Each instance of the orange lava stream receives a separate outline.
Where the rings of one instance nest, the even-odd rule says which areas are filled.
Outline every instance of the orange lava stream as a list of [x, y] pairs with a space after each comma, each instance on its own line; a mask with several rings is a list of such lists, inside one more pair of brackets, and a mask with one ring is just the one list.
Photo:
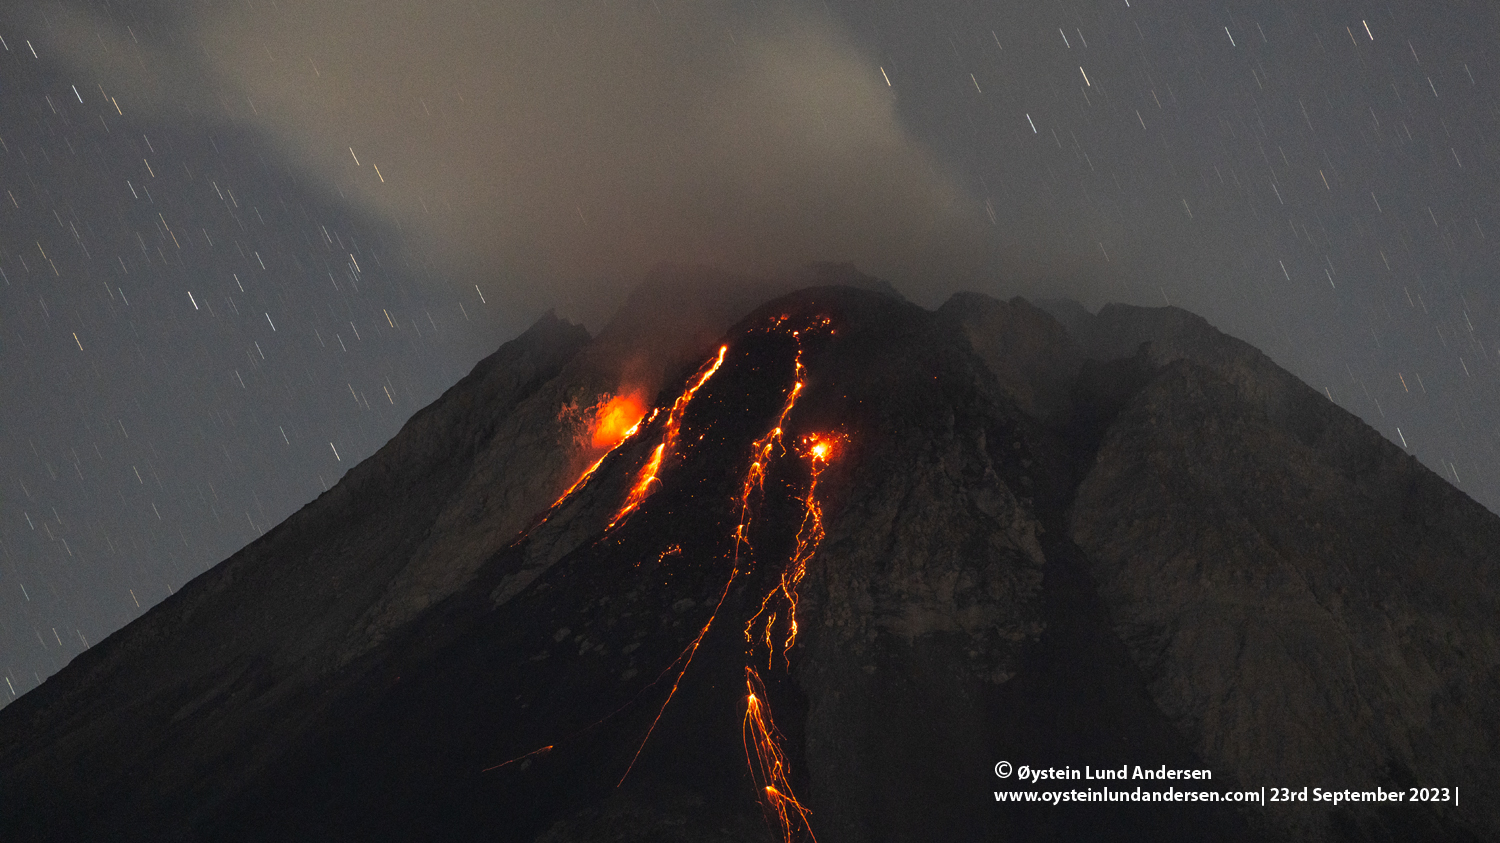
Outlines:
[[555, 747], [552, 745], [547, 745], [522, 755], [516, 757], [496, 765], [482, 769], [481, 772], [487, 772], [505, 767], [511, 764], [523, 761], [530, 758], [542, 756], [552, 751]]
[[650, 423], [656, 416], [659, 410], [652, 410], [650, 414], [643, 418], [638, 420], [628, 429], [623, 432], [617, 441], [587, 469], [578, 478], [549, 508], [549, 513], [560, 505], [587, 482], [608, 456], [636, 435], [642, 426]]
[[796, 403], [805, 386], [805, 369], [801, 361], [801, 351], [799, 346], [794, 362], [794, 383], [771, 430], [752, 444], [752, 460], [742, 487], [740, 499], [740, 517], [734, 533], [735, 543], [734, 557], [737, 564], [742, 546], [749, 547], [748, 532], [753, 505], [763, 491], [765, 473], [776, 447], [781, 444], [784, 422]]
[[728, 349], [728, 345], [722, 345], [718, 351], [717, 356], [702, 367], [690, 385], [675, 401], [668, 415], [662, 440], [638, 475], [637, 479], [620, 510], [616, 513], [607, 526], [606, 531], [611, 530], [636, 510], [651, 493], [665, 457], [675, 452], [682, 416], [695, 394], [718, 370], [723, 362]]
[[[758, 619], [765, 618], [761, 637], [766, 647], [767, 666], [773, 663], [776, 647], [773, 631], [779, 614], [775, 605], [779, 595], [788, 627], [782, 645], [782, 655], [790, 669], [788, 652], [795, 642], [798, 630], [797, 616], [798, 588], [825, 534], [817, 489], [819, 477], [844, 438], [840, 435], [807, 434], [800, 439], [801, 455], [809, 464], [810, 482], [803, 498], [804, 514], [796, 538], [795, 550], [775, 586], [763, 598], [760, 609], [746, 624], [745, 636], [752, 649], [756, 644], [755, 626]], [[797, 800], [787, 779], [787, 763], [781, 747], [782, 738], [773, 721], [761, 682], [753, 667], [746, 664], [747, 697], [743, 731], [747, 761], [761, 794], [763, 806], [779, 826], [784, 843], [792, 843], [804, 830], [808, 839], [816, 841], [808, 820], [809, 810]]]
[[[752, 444], [752, 461], [743, 484], [740, 499], [740, 519], [735, 529], [735, 548], [730, 571], [713, 612], [694, 639], [672, 664], [682, 663], [673, 684], [620, 780], [621, 784], [629, 774], [673, 698], [700, 644], [711, 628], [740, 571], [740, 546], [749, 547], [747, 533], [754, 499], [762, 488], [766, 467], [782, 437], [784, 422], [804, 388], [805, 374], [799, 347], [794, 363], [795, 381], [770, 431]], [[679, 409], [719, 366], [728, 347], [722, 347], [716, 361], [678, 401], [668, 421], [668, 437], [672, 436], [676, 429], [673, 423]], [[643, 489], [659, 467], [662, 454], [669, 440], [665, 437], [641, 473], [636, 489]], [[629, 500], [616, 519], [623, 517], [632, 506]]]
[[798, 587], [806, 574], [807, 564], [812, 558], [825, 535], [820, 504], [817, 498], [819, 476], [830, 460], [843, 437], [838, 435], [808, 434], [801, 439], [801, 455], [809, 464], [810, 482], [803, 499], [804, 514], [796, 539], [796, 547], [786, 569], [782, 572], [777, 585], [763, 599], [760, 610], [746, 623], [745, 634], [747, 642], [755, 642], [754, 626], [759, 619], [765, 618], [762, 637], [767, 649], [767, 665], [771, 665], [776, 649], [773, 633], [779, 613], [774, 605], [779, 594], [787, 624], [787, 631], [781, 647], [784, 660], [795, 642], [798, 631], [797, 611]]
[[642, 391], [622, 392], [597, 407], [590, 434], [591, 448], [596, 449], [611, 449], [636, 428], [647, 411]]
[[[807, 839], [817, 842], [808, 820], [809, 810], [796, 799], [787, 776], [789, 766], [782, 749], [782, 737], [775, 726], [763, 686], [752, 665], [745, 666], [747, 694], [743, 730], [746, 757], [764, 808], [780, 829], [783, 843], [792, 843], [805, 833]], [[782, 649], [784, 659], [797, 634], [797, 587], [805, 576], [807, 564], [823, 538], [822, 512], [816, 496], [818, 476], [832, 456], [838, 437], [810, 434], [801, 438], [802, 456], [809, 461], [811, 478], [804, 500], [804, 516], [796, 538], [796, 548], [776, 586], [763, 598], [759, 612], [745, 625], [745, 638], [753, 650], [755, 643], [753, 629], [758, 618], [765, 616], [764, 636], [768, 667], [774, 658], [775, 646], [773, 632], [778, 612], [771, 606], [779, 593], [784, 599], [788, 630]], [[794, 384], [771, 430], [752, 445], [752, 461], [741, 490], [739, 522], [735, 530], [734, 574], [739, 572], [741, 547], [750, 549], [748, 531], [753, 511], [762, 495], [766, 472], [778, 446], [782, 446], [784, 424], [806, 385], [806, 371], [802, 361], [801, 331], [790, 332], [799, 343], [794, 361]], [[813, 327], [827, 327], [830, 321], [825, 317]], [[775, 322], [779, 328], [786, 317]]]
[[[777, 618], [783, 618], [787, 629], [780, 645], [784, 661], [798, 634], [798, 589], [825, 534], [822, 509], [817, 496], [819, 477], [846, 438], [841, 434], [808, 434], [801, 437], [796, 450], [808, 466], [810, 481], [802, 498], [803, 516], [790, 560], [743, 630], [752, 656], [759, 641], [765, 643], [767, 666], [775, 662]], [[807, 373], [802, 361], [801, 330], [789, 333], [798, 343], [794, 364], [794, 381], [770, 430], [751, 444], [751, 461], [742, 484], [730, 569], [712, 613], [693, 639], [647, 688], [676, 671], [673, 683], [619, 781], [621, 785], [629, 775], [677, 691], [695, 655], [714, 623], [742, 569], [754, 563], [748, 529], [764, 494], [764, 483], [770, 463], [786, 449], [783, 442], [785, 422], [805, 389]], [[817, 843], [808, 819], [811, 812], [795, 798], [788, 778], [789, 764], [782, 748], [783, 738], [774, 723], [763, 683], [753, 666], [745, 664], [746, 706], [742, 729], [747, 762], [764, 808], [780, 830], [783, 843], [805, 838]], [[722, 367], [728, 348], [726, 344], [702, 367], [669, 410], [662, 438], [640, 470], [625, 501], [605, 529], [610, 531], [639, 508], [653, 491], [664, 462], [675, 453], [683, 414], [694, 395]], [[554, 503], [548, 515], [585, 484], [609, 455], [655, 420], [660, 408], [635, 423]], [[497, 767], [551, 751], [548, 745]], [[827, 328], [831, 321], [824, 316], [805, 330]], [[680, 545], [664, 551], [661, 558], [682, 553]], [[769, 328], [779, 329], [789, 317], [781, 316]], [[764, 617], [760, 635], [754, 629]]]
[[809, 810], [795, 798], [788, 780], [789, 765], [781, 748], [782, 738], [773, 721], [762, 682], [753, 668], [747, 665], [745, 669], [746, 687], [746, 711], [743, 722], [742, 731], [746, 754], [754, 781], [762, 796], [762, 803], [781, 829], [783, 843], [793, 843], [799, 836], [798, 831], [805, 832], [807, 839], [817, 842], [808, 820]]

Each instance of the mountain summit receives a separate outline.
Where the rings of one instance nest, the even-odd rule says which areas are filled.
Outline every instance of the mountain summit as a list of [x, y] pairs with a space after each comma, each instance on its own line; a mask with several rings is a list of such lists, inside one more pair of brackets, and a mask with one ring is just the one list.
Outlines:
[[[330, 491], [0, 712], [0, 837], [7, 840], [898, 841], [963, 840], [1484, 840], [1500, 832], [1500, 611], [1496, 566], [1500, 520], [1253, 349], [1178, 308], [1038, 306], [965, 293], [928, 312], [850, 268], [828, 265], [777, 289], [690, 267], [660, 270], [597, 337], [550, 315], [502, 347]], [[1026, 802], [1024, 793], [1177, 791], [1191, 802]], [[1403, 801], [1296, 800], [1303, 793], [1401, 793]], [[1289, 802], [1226, 801], [1285, 788]]]

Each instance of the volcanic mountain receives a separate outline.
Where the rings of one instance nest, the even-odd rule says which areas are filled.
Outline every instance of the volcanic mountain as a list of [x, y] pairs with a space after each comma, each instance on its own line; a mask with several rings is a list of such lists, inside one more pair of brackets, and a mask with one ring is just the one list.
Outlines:
[[[678, 267], [657, 272], [597, 337], [550, 315], [498, 350], [327, 493], [0, 712], [0, 840], [441, 841], [1476, 840], [1500, 838], [1500, 666], [1499, 519], [1255, 350], [1181, 309], [1030, 304], [965, 293], [928, 312], [848, 267], [821, 266], [771, 292], [720, 273]], [[1401, 792], [1404, 801], [1010, 803], [1011, 791], [1119, 790]], [[1020, 780], [1022, 769], [1127, 773], [1125, 781]], [[1136, 780], [1134, 771], [1209, 771], [1212, 780]]]

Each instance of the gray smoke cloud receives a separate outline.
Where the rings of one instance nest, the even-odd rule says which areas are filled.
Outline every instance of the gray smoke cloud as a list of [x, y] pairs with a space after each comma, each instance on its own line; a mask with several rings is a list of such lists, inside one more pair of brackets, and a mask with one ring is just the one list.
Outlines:
[[226, 121], [263, 134], [284, 158], [359, 205], [397, 224], [454, 279], [500, 281], [516, 303], [553, 304], [591, 318], [620, 297], [614, 282], [633, 280], [657, 261], [704, 262], [765, 274], [812, 260], [847, 260], [893, 281], [940, 278], [960, 286], [981, 271], [984, 210], [901, 125], [893, 92], [879, 68], [825, 15], [765, 3], [751, 16], [724, 2], [475, 2], [471, 0], [319, 0], [147, 7], [147, 25], [129, 26], [92, 9], [57, 3], [29, 12], [27, 28], [42, 48], [66, 55], [73, 65], [105, 80], [123, 107]]

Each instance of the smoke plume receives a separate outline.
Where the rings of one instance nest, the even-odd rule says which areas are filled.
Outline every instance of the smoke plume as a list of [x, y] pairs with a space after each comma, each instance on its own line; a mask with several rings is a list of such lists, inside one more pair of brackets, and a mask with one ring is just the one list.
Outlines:
[[983, 211], [899, 124], [894, 93], [880, 67], [857, 49], [827, 15], [763, 4], [751, 18], [726, 2], [471, 2], [467, 0], [327, 0], [293, 3], [264, 1], [182, 9], [173, 4], [147, 5], [128, 23], [68, 4], [30, 13], [25, 28], [38, 43], [120, 91], [119, 101], [163, 119], [193, 115], [260, 133], [283, 158], [362, 207], [398, 224], [455, 280], [501, 283], [516, 303], [555, 304], [585, 312], [619, 299], [609, 280], [630, 280], [658, 261], [714, 263], [763, 273], [817, 259], [854, 261], [864, 270], [898, 280], [917, 274], [960, 282], [979, 271]]

